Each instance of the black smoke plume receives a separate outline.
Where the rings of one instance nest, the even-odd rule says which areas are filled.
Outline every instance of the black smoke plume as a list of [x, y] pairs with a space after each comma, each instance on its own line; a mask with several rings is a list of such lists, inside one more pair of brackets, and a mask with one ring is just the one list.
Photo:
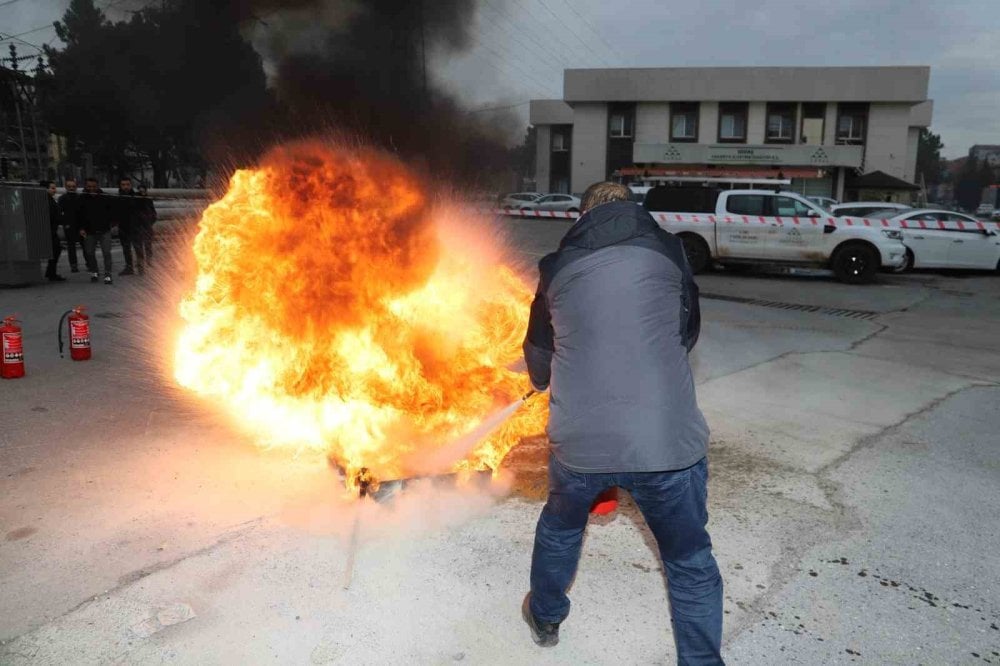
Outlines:
[[482, 184], [480, 176], [506, 171], [509, 152], [504, 145], [502, 129], [463, 109], [461, 104], [435, 85], [430, 70], [432, 59], [450, 56], [469, 47], [477, 9], [476, 0], [234, 0], [232, 7], [245, 32], [263, 57], [281, 112], [281, 123], [271, 128], [281, 139], [330, 131], [390, 150], [424, 167], [436, 176], [454, 179], [467, 184]]

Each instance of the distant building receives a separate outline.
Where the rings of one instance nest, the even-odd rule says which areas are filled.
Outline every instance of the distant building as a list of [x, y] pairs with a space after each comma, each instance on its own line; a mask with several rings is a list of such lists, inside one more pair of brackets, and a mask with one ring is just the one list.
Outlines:
[[973, 145], [969, 151], [969, 156], [974, 158], [981, 163], [984, 161], [992, 168], [1000, 168], [1000, 145]]
[[931, 124], [932, 102], [927, 99], [929, 67], [740, 67], [617, 69], [565, 69], [563, 100], [532, 100], [528, 117], [537, 130], [536, 184], [541, 192], [580, 192], [593, 182], [609, 178], [632, 183], [648, 176], [785, 177], [793, 180], [792, 190], [842, 199], [845, 193], [858, 190], [852, 181], [876, 171], [913, 187], [919, 131]]

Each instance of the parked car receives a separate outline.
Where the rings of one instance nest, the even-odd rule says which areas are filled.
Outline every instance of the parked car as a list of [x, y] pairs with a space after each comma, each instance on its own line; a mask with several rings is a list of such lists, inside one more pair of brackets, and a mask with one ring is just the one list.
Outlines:
[[903, 264], [905, 251], [900, 230], [861, 225], [837, 224], [826, 210], [797, 193], [762, 190], [733, 190], [696, 186], [661, 186], [650, 189], [643, 204], [662, 228], [675, 234], [682, 240], [692, 272], [698, 273], [709, 268], [713, 261], [730, 268], [756, 264], [829, 268], [840, 281], [853, 284], [872, 282], [880, 267], [897, 268]]
[[836, 199], [829, 197], [814, 195], [806, 196], [807, 199], [828, 210], [839, 203]]
[[[907, 248], [906, 263], [898, 270], [907, 270], [911, 268], [930, 268], [1000, 270], [1000, 237], [996, 224], [983, 222], [970, 215], [949, 211], [930, 209], [919, 209], [896, 214], [890, 211], [872, 214], [871, 217], [887, 219], [893, 227], [907, 225], [902, 230], [904, 244]], [[921, 221], [927, 228], [920, 228]]]
[[865, 218], [878, 211], [891, 210], [897, 211], [896, 215], [913, 207], [907, 205], [888, 202], [850, 202], [833, 206], [829, 209], [835, 216], [854, 217]]
[[511, 193], [501, 196], [498, 204], [500, 208], [519, 208], [524, 204], [534, 202], [543, 195], [537, 192], [521, 192], [519, 193]]
[[580, 212], [581, 199], [577, 196], [566, 194], [549, 194], [540, 197], [532, 202], [527, 202], [519, 206], [521, 210], [555, 211], [570, 212]]
[[989, 218], [993, 215], [994, 211], [994, 207], [989, 203], [982, 203], [977, 207], [976, 211], [976, 215], [980, 217]]

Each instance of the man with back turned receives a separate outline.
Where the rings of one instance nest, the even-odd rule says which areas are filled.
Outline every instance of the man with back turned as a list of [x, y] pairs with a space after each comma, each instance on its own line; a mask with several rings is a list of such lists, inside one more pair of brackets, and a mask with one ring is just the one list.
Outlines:
[[656, 539], [667, 582], [678, 664], [721, 664], [722, 582], [706, 527], [708, 427], [698, 406], [688, 354], [697, 341], [700, 325], [699, 295], [679, 239], [660, 228], [645, 209], [631, 201], [627, 187], [606, 181], [587, 188], [581, 203], [582, 215], [563, 238], [557, 251], [541, 259], [539, 287], [532, 305], [524, 351], [533, 388], [551, 391], [547, 433], [551, 444], [548, 499], [537, 523], [529, 591], [521, 610], [536, 643], [545, 647], [557, 645], [559, 624], [567, 618], [571, 604], [566, 594], [577, 568], [590, 507], [599, 493], [616, 486], [629, 491]]

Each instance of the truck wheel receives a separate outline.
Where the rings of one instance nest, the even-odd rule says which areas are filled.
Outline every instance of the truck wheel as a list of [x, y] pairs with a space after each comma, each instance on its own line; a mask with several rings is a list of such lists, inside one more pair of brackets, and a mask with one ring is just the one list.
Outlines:
[[854, 242], [856, 243], [848, 243], [837, 249], [832, 258], [831, 267], [835, 276], [839, 281], [850, 284], [865, 284], [873, 281], [878, 270], [880, 264], [878, 251], [867, 244]]
[[707, 243], [700, 237], [694, 234], [685, 233], [679, 235], [682, 242], [689, 265], [693, 274], [698, 274], [703, 272], [709, 267], [711, 260], [711, 254]]

